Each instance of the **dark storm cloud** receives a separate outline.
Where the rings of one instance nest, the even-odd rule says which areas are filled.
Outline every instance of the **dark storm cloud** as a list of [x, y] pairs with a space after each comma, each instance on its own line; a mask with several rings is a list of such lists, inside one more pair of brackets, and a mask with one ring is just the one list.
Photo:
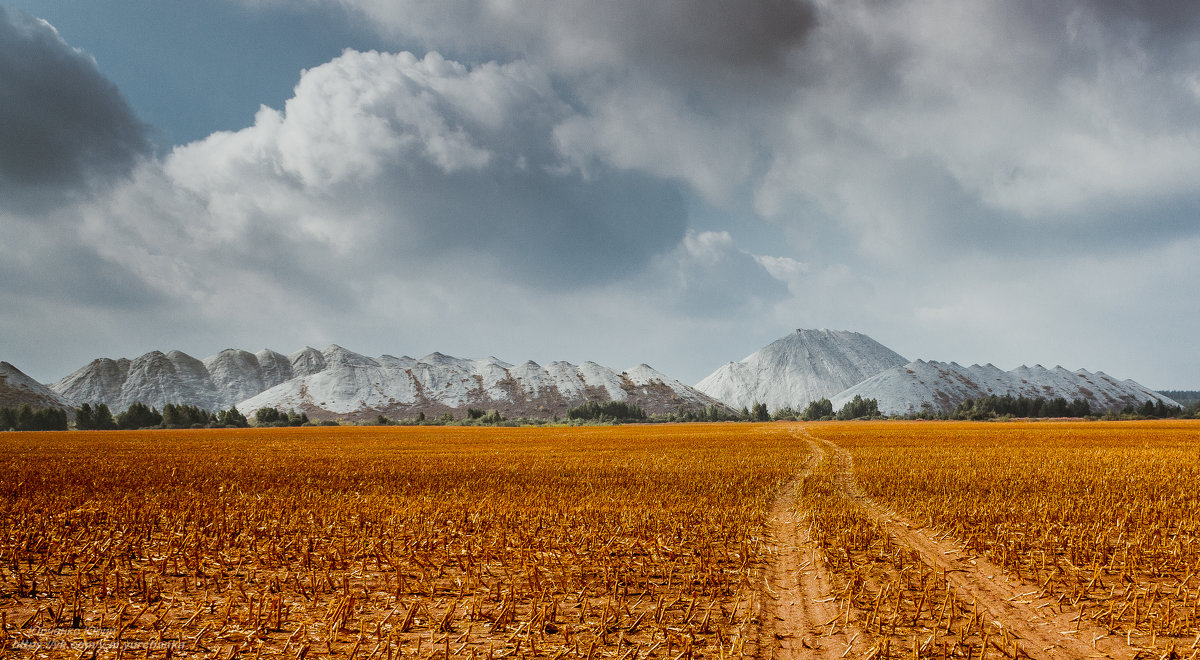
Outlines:
[[655, 2], [633, 0], [619, 5], [605, 4], [601, 11], [611, 12], [610, 36], [616, 43], [627, 42], [645, 65], [653, 66], [661, 59], [676, 67], [710, 72], [726, 69], [742, 72], [754, 69], [778, 70], [783, 68], [788, 54], [803, 44], [805, 38], [816, 25], [816, 12], [806, 0], [759, 0], [744, 2], [728, 2], [721, 0], [663, 0]]
[[1078, 0], [1073, 4], [1081, 10], [1094, 13], [1100, 22], [1124, 28], [1135, 27], [1146, 31], [1147, 36], [1157, 39], [1161, 38], [1176, 39], [1182, 38], [1190, 40], [1194, 35], [1194, 31], [1200, 28], [1200, 4], [1175, 0]]
[[6, 202], [27, 209], [54, 203], [55, 195], [80, 189], [93, 180], [107, 180], [127, 173], [138, 158], [151, 150], [146, 127], [139, 122], [114, 85], [103, 77], [89, 58], [69, 47], [49, 24], [21, 13], [10, 13], [0, 7], [0, 131], [0, 189]]
[[1137, 67], [1143, 77], [1150, 79], [1160, 75], [1172, 75], [1191, 70], [1200, 54], [1200, 3], [1167, 1], [1077, 0], [1066, 2], [1041, 2], [1037, 0], [1025, 0], [1019, 3], [1010, 3], [1005, 22], [1007, 28], [1038, 36], [1037, 46], [1049, 55], [1041, 69], [1028, 71], [1032, 78], [1052, 83], [1066, 76], [1081, 76], [1091, 79], [1113, 72], [1111, 65], [1121, 62]]
[[809, 0], [747, 0], [739, 3], [716, 0], [621, 0], [599, 3], [588, 0], [538, 0], [520, 3], [449, 0], [433, 3], [411, 0], [380, 2], [376, 0], [347, 0], [330, 5], [354, 7], [366, 14], [381, 31], [417, 41], [431, 49], [481, 61], [497, 57], [533, 60], [568, 75], [579, 72], [624, 69], [623, 74], [655, 73], [682, 76], [694, 82], [729, 82], [732, 74], [740, 76], [782, 71], [789, 54], [802, 45], [817, 23], [817, 12]]

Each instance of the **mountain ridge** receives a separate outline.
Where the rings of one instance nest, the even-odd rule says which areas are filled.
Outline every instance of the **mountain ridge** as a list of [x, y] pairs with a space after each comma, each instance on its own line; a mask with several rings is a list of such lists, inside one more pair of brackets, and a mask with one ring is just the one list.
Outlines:
[[71, 404], [104, 403], [114, 410], [123, 410], [136, 401], [159, 408], [168, 403], [185, 403], [213, 411], [236, 406], [244, 413], [263, 407], [290, 409], [324, 418], [337, 417], [355, 421], [382, 415], [397, 417], [451, 413], [469, 408], [495, 409], [505, 416], [564, 416], [568, 408], [590, 401], [624, 401], [638, 406], [651, 415], [725, 405], [643, 363], [623, 373], [590, 361], [577, 365], [555, 361], [544, 367], [530, 360], [516, 366], [493, 357], [469, 360], [435, 352], [418, 359], [388, 355], [372, 358], [333, 344], [321, 351], [308, 346], [288, 356], [266, 348], [256, 353], [229, 348], [200, 361], [180, 351], [152, 351], [131, 360], [96, 359], [48, 387], [54, 395]]
[[371, 358], [333, 343], [321, 351], [307, 346], [287, 356], [266, 348], [256, 353], [230, 348], [201, 360], [177, 350], [149, 352], [134, 359], [98, 358], [47, 387], [37, 383], [8, 363], [0, 363], [0, 400], [54, 407], [77, 407], [84, 403], [103, 403], [118, 412], [137, 402], [160, 408], [167, 403], [190, 404], [213, 412], [236, 406], [245, 413], [264, 407], [291, 409], [324, 419], [341, 418], [354, 422], [381, 415], [397, 418], [454, 413], [468, 408], [496, 410], [507, 417], [555, 417], [585, 402], [627, 401], [653, 415], [715, 407], [737, 410], [762, 402], [771, 410], [801, 409], [811, 401], [827, 397], [838, 409], [856, 395], [876, 400], [885, 415], [948, 413], [965, 400], [989, 396], [1085, 400], [1097, 414], [1156, 401], [1175, 407], [1177, 402], [1132, 380], [1119, 380], [1101, 372], [1023, 365], [1007, 372], [991, 364], [964, 367], [954, 362], [910, 361], [866, 335], [852, 331], [798, 329], [740, 360], [720, 367], [693, 388], [642, 363], [622, 372], [588, 361], [577, 365], [557, 360], [544, 365], [528, 360], [515, 365], [496, 358], [457, 358], [437, 351], [419, 358], [386, 354]]
[[798, 411], [812, 401], [828, 397], [836, 411], [856, 396], [877, 401], [881, 413], [893, 416], [950, 413], [963, 401], [989, 396], [1005, 396], [1048, 399], [1086, 400], [1093, 412], [1118, 411], [1150, 401], [1178, 407], [1177, 402], [1132, 380], [1119, 380], [1100, 371], [1095, 373], [1082, 369], [1072, 372], [1058, 366], [1050, 370], [1037, 364], [1004, 371], [991, 364], [964, 367], [954, 362], [946, 363], [919, 359], [911, 362], [865, 335], [856, 332], [798, 329], [760, 349], [741, 361], [728, 363], [700, 382], [696, 388], [736, 408], [763, 402], [772, 412], [788, 406]]
[[1091, 372], [1085, 369], [1070, 371], [1060, 366], [1048, 369], [1039, 365], [1018, 367], [1006, 372], [991, 364], [964, 367], [954, 362], [917, 360], [882, 372], [832, 397], [831, 401], [836, 410], [856, 396], [876, 399], [881, 413], [888, 415], [918, 415], [925, 412], [940, 413], [950, 412], [963, 401], [989, 396], [1005, 396], [1046, 399], [1063, 398], [1069, 402], [1078, 399], [1086, 400], [1093, 412], [1119, 411], [1128, 406], [1137, 406], [1147, 401], [1161, 401], [1168, 406], [1180, 406], [1177, 402], [1130, 379], [1119, 380], [1101, 371]]

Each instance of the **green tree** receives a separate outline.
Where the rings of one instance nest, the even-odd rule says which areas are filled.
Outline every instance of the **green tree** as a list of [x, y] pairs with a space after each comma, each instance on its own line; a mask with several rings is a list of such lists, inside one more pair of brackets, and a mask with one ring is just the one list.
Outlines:
[[50, 408], [34, 409], [30, 404], [24, 404], [17, 408], [0, 408], [0, 430], [25, 431], [56, 431], [68, 429], [68, 416], [65, 410], [57, 408]]
[[213, 416], [206, 411], [194, 405], [186, 404], [165, 404], [162, 412], [163, 418], [162, 427], [167, 428], [190, 428], [208, 426], [213, 420]]
[[255, 411], [254, 416], [255, 426], [272, 426], [287, 421], [286, 415], [274, 407], [262, 407]]
[[1088, 417], [1091, 413], [1090, 404], [1085, 398], [1078, 398], [1073, 400], [1070, 406], [1070, 412], [1072, 417]]
[[793, 421], [799, 418], [800, 414], [796, 412], [791, 406], [786, 406], [775, 411], [772, 415], [772, 419], [777, 420], [791, 420]]
[[80, 407], [75, 416], [75, 425], [78, 430], [89, 430], [95, 428], [95, 420], [94, 413], [90, 404], [85, 402]]
[[1042, 409], [1044, 417], [1065, 417], [1069, 415], [1070, 411], [1068, 402], [1062, 397], [1057, 397], [1046, 402]]
[[116, 426], [121, 429], [135, 429], [156, 427], [162, 424], [162, 416], [156, 409], [139, 402], [133, 402], [126, 411], [119, 414], [116, 419]]
[[165, 428], [182, 428], [191, 425], [187, 423], [185, 414], [181, 407], [171, 403], [166, 403], [162, 411], [162, 426]]
[[809, 403], [801, 415], [802, 419], [806, 421], [812, 421], [830, 418], [834, 416], [833, 406], [830, 400], [826, 398], [822, 398]]
[[218, 412], [217, 421], [218, 425], [226, 427], [243, 428], [248, 427], [248, 421], [245, 416], [238, 411], [236, 407], [232, 407], [229, 409]]
[[752, 407], [751, 416], [754, 421], [763, 422], [771, 420], [766, 404], [758, 402], [755, 402]]
[[853, 399], [845, 404], [837, 414], [837, 418], [841, 420], [846, 420], [868, 418], [881, 416], [876, 399], [865, 399], [860, 395], [856, 395]]
[[35, 418], [36, 430], [52, 431], [63, 431], [68, 430], [68, 419], [66, 410], [58, 408], [48, 408], [39, 410], [35, 414]]
[[478, 420], [485, 424], [498, 424], [504, 420], [504, 417], [495, 409], [489, 409], [480, 419]]
[[93, 410], [93, 418], [95, 430], [115, 430], [117, 427], [116, 420], [106, 403], [98, 403]]
[[31, 405], [27, 404], [23, 404], [17, 409], [16, 418], [16, 429], [19, 431], [30, 431], [34, 425], [34, 411]]

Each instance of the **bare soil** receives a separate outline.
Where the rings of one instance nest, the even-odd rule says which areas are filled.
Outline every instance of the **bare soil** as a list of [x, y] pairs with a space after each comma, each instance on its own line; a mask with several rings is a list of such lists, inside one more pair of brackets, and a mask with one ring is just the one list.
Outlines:
[[[762, 657], [783, 660], [794, 658], [841, 658], [857, 649], [866, 650], [868, 637], [844, 621], [832, 590], [830, 576], [811, 537], [808, 522], [795, 505], [798, 478], [786, 486], [774, 505], [770, 522], [770, 531], [778, 551], [765, 574], [761, 652]], [[809, 470], [820, 458], [820, 452], [815, 452], [804, 470]]]

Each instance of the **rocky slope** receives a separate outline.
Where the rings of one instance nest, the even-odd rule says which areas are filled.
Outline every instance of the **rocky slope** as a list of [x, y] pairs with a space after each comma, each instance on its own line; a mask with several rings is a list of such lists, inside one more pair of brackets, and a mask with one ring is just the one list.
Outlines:
[[[132, 360], [103, 358], [97, 359], [50, 386], [54, 392], [76, 405], [84, 403], [106, 403], [113, 411], [122, 411], [136, 401], [161, 409], [165, 403], [186, 403], [210, 410], [226, 409], [269, 388], [292, 378], [296, 369], [291, 358], [266, 349], [255, 354], [240, 350], [228, 349], [203, 360], [199, 360], [179, 351], [162, 352], [153, 351]], [[294, 356], [305, 369], [307, 354], [302, 352]]]
[[105, 403], [113, 412], [126, 410], [135, 401], [159, 408], [168, 403], [186, 403], [214, 411], [226, 404], [228, 399], [219, 392], [204, 362], [179, 351], [162, 352], [153, 351], [132, 360], [99, 358], [50, 386], [53, 391], [75, 405]]
[[227, 349], [202, 361], [213, 385], [218, 394], [218, 407], [226, 408], [293, 378], [293, 367], [290, 359], [274, 351], [264, 350], [256, 354], [241, 350]]
[[696, 389], [737, 409], [762, 402], [772, 411], [789, 406], [800, 410], [811, 401], [832, 396], [887, 369], [907, 363], [906, 359], [867, 336], [860, 333], [845, 331], [799, 329], [737, 362], [731, 362], [720, 368], [697, 384]]
[[250, 411], [265, 407], [302, 411], [321, 418], [365, 419], [381, 414], [394, 418], [414, 417], [421, 412], [432, 417], [449, 411], [461, 417], [466, 408], [493, 409], [508, 417], [543, 417], [562, 416], [567, 409], [588, 401], [622, 401], [637, 405], [652, 414], [720, 405], [717, 401], [643, 364], [621, 373], [589, 361], [577, 366], [564, 362], [553, 362], [544, 367], [531, 360], [516, 366], [492, 357], [481, 359], [463, 359], [436, 353], [420, 358], [385, 356], [370, 358], [333, 346], [319, 353], [309, 348], [293, 356], [293, 366], [303, 362], [302, 374], [238, 404], [239, 410]]
[[1136, 406], [1146, 401], [1161, 401], [1173, 407], [1178, 403], [1131, 380], [1118, 380], [1102, 372], [1068, 371], [1060, 366], [1049, 370], [1039, 365], [1005, 371], [991, 365], [964, 367], [955, 363], [917, 360], [882, 372], [831, 397], [835, 411], [856, 395], [877, 400], [881, 412], [888, 415], [918, 414], [924, 409], [943, 412], [952, 410], [963, 401], [989, 395], [1052, 399], [1060, 397], [1069, 401], [1081, 398], [1088, 401], [1093, 412], [1122, 409], [1128, 405]]
[[713, 399], [644, 365], [621, 373], [591, 362], [575, 365], [557, 361], [543, 367], [531, 361], [515, 366], [493, 358], [470, 360], [435, 353], [420, 359], [385, 355], [378, 358], [367, 357], [335, 345], [321, 351], [309, 347], [288, 356], [267, 349], [256, 354], [231, 348], [201, 361], [176, 350], [166, 353], [155, 351], [132, 360], [97, 359], [51, 386], [52, 392], [75, 404], [104, 403], [117, 412], [138, 401], [159, 408], [168, 403], [188, 403], [213, 411], [236, 406], [246, 414], [265, 406], [302, 411], [320, 418], [368, 419], [380, 414], [395, 418], [454, 412], [460, 418], [468, 407], [498, 410], [506, 416], [552, 417], [586, 401], [628, 401], [654, 414], [721, 404]]
[[7, 362], [0, 362], [0, 407], [19, 407], [27, 403], [34, 408], [71, 408], [70, 404], [50, 389], [26, 375], [13, 365]]

